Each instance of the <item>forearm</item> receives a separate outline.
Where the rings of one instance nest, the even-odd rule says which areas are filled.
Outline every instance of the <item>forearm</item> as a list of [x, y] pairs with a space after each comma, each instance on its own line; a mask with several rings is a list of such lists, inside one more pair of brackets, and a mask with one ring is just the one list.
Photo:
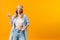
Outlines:
[[27, 25], [23, 27], [24, 30], [28, 28], [27, 27], [30, 25]]
[[8, 17], [11, 25], [11, 23], [12, 19], [11, 21], [12, 17], [11, 15], [8, 15]]
[[10, 22], [10, 25], [12, 25], [12, 18], [9, 18]]
[[25, 26], [20, 30], [23, 31], [26, 29], [28, 29], [26, 28], [30, 25], [27, 25]]

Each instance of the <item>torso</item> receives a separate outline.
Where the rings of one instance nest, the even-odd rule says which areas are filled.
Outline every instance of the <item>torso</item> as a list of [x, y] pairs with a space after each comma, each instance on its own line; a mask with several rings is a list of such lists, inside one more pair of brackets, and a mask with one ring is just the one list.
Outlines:
[[21, 30], [23, 26], [24, 21], [23, 17], [24, 19], [24, 14], [22, 18], [17, 17], [15, 21], [15, 28]]

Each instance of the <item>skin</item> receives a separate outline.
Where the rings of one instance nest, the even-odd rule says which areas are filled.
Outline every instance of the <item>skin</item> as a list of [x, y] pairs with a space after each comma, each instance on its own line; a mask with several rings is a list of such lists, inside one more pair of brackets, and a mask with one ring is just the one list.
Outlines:
[[[22, 18], [24, 14], [23, 14], [21, 9], [23, 9], [23, 6], [22, 5], [18, 5], [17, 8], [18, 13], [18, 17]], [[22, 33], [27, 27], [28, 26], [30, 25], [26, 25], [25, 27], [21, 28]], [[11, 22], [11, 17], [13, 17], [9, 14], [11, 13], [8, 13], [8, 16]], [[16, 16], [17, 15], [14, 15], [14, 19]], [[22, 26], [22, 25], [21, 24], [21, 26]]]

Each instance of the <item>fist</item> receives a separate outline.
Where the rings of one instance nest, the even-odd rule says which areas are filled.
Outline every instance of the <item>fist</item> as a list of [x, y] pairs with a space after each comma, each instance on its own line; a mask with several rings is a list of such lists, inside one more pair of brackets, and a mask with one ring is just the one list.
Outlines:
[[11, 17], [11, 15], [12, 14], [8, 13], [8, 17]]

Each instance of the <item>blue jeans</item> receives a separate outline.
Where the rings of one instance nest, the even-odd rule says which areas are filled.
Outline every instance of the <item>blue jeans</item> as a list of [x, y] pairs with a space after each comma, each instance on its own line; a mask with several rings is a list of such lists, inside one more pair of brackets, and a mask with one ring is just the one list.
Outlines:
[[24, 33], [17, 29], [14, 29], [11, 33], [10, 37], [11, 35], [10, 40], [25, 40], [25, 38]]

